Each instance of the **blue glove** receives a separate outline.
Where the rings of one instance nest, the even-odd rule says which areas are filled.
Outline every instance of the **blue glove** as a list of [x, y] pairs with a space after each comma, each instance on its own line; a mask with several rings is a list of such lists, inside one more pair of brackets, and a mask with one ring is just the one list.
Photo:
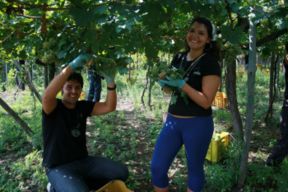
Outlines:
[[81, 70], [86, 63], [91, 59], [92, 59], [92, 56], [89, 54], [80, 54], [79, 56], [74, 59], [74, 60], [69, 63], [69, 65], [72, 69], [74, 71]]
[[186, 83], [185, 80], [181, 79], [172, 79], [168, 77], [167, 80], [159, 80], [159, 84], [161, 85], [162, 84], [167, 85], [173, 87], [179, 88], [179, 89], [183, 88], [184, 84]]
[[103, 78], [104, 76], [105, 81], [106, 79], [107, 84], [115, 83], [115, 79], [114, 81], [116, 73], [117, 72], [111, 72], [109, 73], [101, 71], [99, 73]]
[[105, 81], [106, 79], [107, 84], [115, 83], [115, 79], [114, 81], [115, 77], [116, 76], [104, 75]]
[[159, 87], [163, 88], [165, 85], [165, 83], [161, 82], [163, 80], [160, 80], [156, 82], [161, 86]]

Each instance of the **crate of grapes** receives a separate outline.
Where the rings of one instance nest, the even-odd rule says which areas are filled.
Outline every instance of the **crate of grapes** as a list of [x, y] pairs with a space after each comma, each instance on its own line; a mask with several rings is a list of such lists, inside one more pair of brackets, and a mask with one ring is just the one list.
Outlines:
[[217, 92], [212, 104], [214, 106], [220, 109], [222, 109], [226, 108], [228, 103], [227, 102], [227, 97], [225, 93], [223, 92]]

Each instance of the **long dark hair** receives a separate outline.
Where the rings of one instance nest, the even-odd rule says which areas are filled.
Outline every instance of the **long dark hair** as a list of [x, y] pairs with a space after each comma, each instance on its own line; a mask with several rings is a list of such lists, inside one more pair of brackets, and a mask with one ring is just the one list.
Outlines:
[[[211, 22], [207, 19], [203, 17], [195, 17], [191, 22], [189, 28], [196, 22], [201, 24], [205, 25], [205, 26], [207, 30], [208, 36], [210, 39], [210, 43], [208, 43], [205, 45], [204, 52], [208, 52], [212, 54], [218, 59], [219, 59], [219, 48], [215, 40], [214, 39], [213, 35], [216, 35], [214, 34], [213, 33], [213, 26]], [[185, 37], [186, 51], [189, 52], [190, 50], [190, 48], [187, 42], [186, 38]]]

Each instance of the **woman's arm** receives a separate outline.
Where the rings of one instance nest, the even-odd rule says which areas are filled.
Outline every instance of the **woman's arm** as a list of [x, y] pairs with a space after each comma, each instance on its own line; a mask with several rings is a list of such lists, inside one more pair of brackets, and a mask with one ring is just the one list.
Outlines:
[[202, 80], [202, 92], [195, 89], [190, 86], [189, 84], [185, 83], [183, 87], [182, 86], [182, 91], [186, 93], [189, 97], [192, 100], [200, 106], [206, 109], [210, 107], [211, 107], [213, 101], [221, 82], [220, 77], [216, 75], [206, 75], [208, 76], [204, 76]]

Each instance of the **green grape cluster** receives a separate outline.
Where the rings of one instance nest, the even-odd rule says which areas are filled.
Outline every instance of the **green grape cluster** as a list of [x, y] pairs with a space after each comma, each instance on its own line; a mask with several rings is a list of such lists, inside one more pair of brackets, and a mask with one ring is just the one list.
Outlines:
[[56, 45], [57, 41], [53, 38], [49, 38], [48, 40], [44, 41], [42, 45], [43, 49], [47, 49], [45, 50], [50, 49], [52, 48], [52, 47]]
[[[164, 80], [168, 80], [168, 77], [171, 80], [183, 79], [184, 77], [184, 70], [173, 67], [165, 70], [160, 73], [159, 78]], [[175, 104], [177, 100], [177, 95], [172, 93], [176, 91], [179, 88], [168, 86], [170, 85], [167, 85], [163, 87], [163, 91], [167, 94], [172, 94], [170, 102], [171, 105]], [[188, 103], [188, 97], [185, 93], [181, 91], [180, 94], [181, 98], [182, 96], [186, 104]]]
[[[168, 68], [164, 70], [159, 74], [159, 78], [163, 80], [168, 80], [168, 77], [170, 80], [183, 79], [184, 73], [185, 72], [181, 69], [177, 69], [179, 68], [171, 67], [173, 68]], [[177, 89], [175, 87], [171, 87], [167, 85], [167, 87], [173, 90], [173, 89]]]
[[175, 79], [173, 80], [178, 79], [183, 79], [184, 73], [185, 72], [181, 69], [177, 69], [179, 68], [171, 67], [173, 68], [169, 68], [164, 72], [166, 73], [166, 77], [169, 77], [171, 79]]
[[117, 69], [117, 64], [114, 60], [114, 59], [109, 58], [100, 56], [97, 56], [93, 55], [93, 61], [91, 66], [89, 67], [91, 68], [97, 72], [102, 73], [108, 74], [112, 74], [116, 73]]
[[123, 57], [116, 59], [114, 59], [102, 56], [98, 56], [94, 55], [93, 57], [93, 61], [91, 65], [89, 67], [96, 71], [96, 72], [108, 74], [114, 74], [117, 72], [123, 72], [123, 69], [126, 69], [129, 62], [130, 62], [129, 58]]
[[40, 59], [43, 63], [52, 63], [56, 61], [57, 59], [56, 55], [52, 50], [48, 50], [44, 52]]
[[51, 38], [47, 39], [47, 40], [43, 42], [42, 47], [42, 51], [41, 51], [42, 53], [40, 57], [40, 60], [44, 63], [53, 63], [57, 62], [57, 56], [54, 50], [55, 45], [56, 47], [57, 41], [55, 39]]

